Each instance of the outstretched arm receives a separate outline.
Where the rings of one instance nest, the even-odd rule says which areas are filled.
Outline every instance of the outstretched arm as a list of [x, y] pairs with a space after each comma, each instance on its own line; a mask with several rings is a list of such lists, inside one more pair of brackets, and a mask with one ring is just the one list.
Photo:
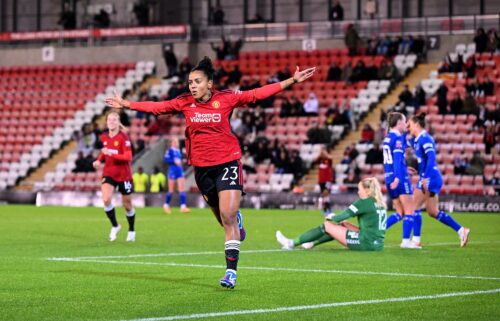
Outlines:
[[114, 92], [114, 96], [108, 97], [105, 100], [106, 105], [115, 108], [119, 109], [124, 108], [129, 108], [135, 110], [152, 113], [156, 115], [163, 114], [175, 113], [181, 111], [176, 99], [166, 101], [158, 102], [144, 101], [146, 102], [131, 102], [122, 98], [121, 96]]
[[281, 82], [263, 86], [262, 87], [247, 91], [239, 92], [239, 94], [235, 95], [236, 99], [235, 103], [236, 107], [240, 105], [243, 105], [267, 98], [274, 95], [292, 85], [296, 83], [299, 83], [304, 81], [311, 77], [314, 74], [316, 67], [309, 68], [304, 70], [300, 71], [297, 65], [296, 71], [292, 77]]

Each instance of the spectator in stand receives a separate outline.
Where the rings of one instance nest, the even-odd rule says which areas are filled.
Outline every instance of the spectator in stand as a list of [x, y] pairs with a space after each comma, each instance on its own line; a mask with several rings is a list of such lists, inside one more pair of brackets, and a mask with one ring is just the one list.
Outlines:
[[293, 150], [290, 155], [289, 162], [289, 168], [285, 168], [285, 173], [290, 173], [294, 175], [294, 181], [296, 182], [300, 180], [304, 174], [304, 167], [303, 162], [298, 151], [297, 150]]
[[290, 101], [287, 97], [283, 97], [280, 110], [280, 117], [282, 118], [290, 116], [292, 107], [292, 105]]
[[364, 62], [360, 60], [359, 60], [356, 65], [352, 72], [352, 74], [350, 78], [350, 82], [356, 82], [364, 80], [366, 80], [366, 76], [367, 70]]
[[366, 0], [365, 3], [364, 8], [364, 12], [369, 18], [370, 19], [375, 19], [375, 16], [377, 12], [377, 1], [375, 0]]
[[397, 81], [400, 79], [400, 75], [398, 70], [396, 66], [389, 60], [383, 60], [380, 67], [377, 73], [377, 77], [383, 80]]
[[178, 62], [174, 52], [173, 52], [171, 44], [164, 44], [163, 47], [163, 56], [168, 72], [165, 78], [166, 79], [173, 77], [176, 73], [177, 71]]
[[415, 110], [418, 110], [420, 106], [425, 105], [426, 101], [426, 93], [425, 91], [420, 84], [418, 84], [415, 89], [415, 102], [416, 106], [414, 107], [418, 108]]
[[291, 99], [291, 109], [290, 116], [300, 116], [304, 114], [304, 107], [302, 103], [298, 98], [297, 96], [292, 96]]
[[398, 47], [398, 54], [401, 55], [408, 55], [410, 52], [413, 45], [413, 39], [410, 35], [409, 37], [405, 36], [406, 37], [403, 37]]
[[332, 8], [329, 18], [330, 21], [343, 21], [344, 19], [344, 10], [341, 4], [340, 5], [340, 1], [336, 1], [335, 5]]
[[212, 49], [216, 54], [217, 61], [218, 60], [224, 60], [226, 56], [226, 48], [223, 41], [216, 45], [215, 43], [211, 43], [211, 47]]
[[456, 115], [462, 114], [464, 107], [464, 103], [460, 97], [459, 93], [458, 92], [454, 94], [454, 98], [453, 99], [450, 103], [450, 110], [451, 114]]
[[349, 51], [349, 56], [356, 56], [358, 51], [359, 43], [361, 40], [353, 24], [352, 23], [348, 25], [344, 38], [345, 44]]
[[468, 57], [464, 65], [464, 69], [467, 78], [474, 78], [476, 75], [476, 66], [477, 68], [476, 61], [474, 55], [472, 55]]
[[149, 6], [147, 1], [145, 0], [140, 0], [134, 4], [133, 11], [136, 17], [137, 22], [139, 27], [140, 26], [149, 26]]
[[141, 153], [145, 148], [145, 142], [141, 137], [134, 142], [132, 142], [132, 147], [133, 155], [137, 155]]
[[490, 29], [487, 35], [488, 39], [486, 47], [486, 51], [494, 53], [495, 52], [499, 52], [500, 48], [500, 40], [495, 29]]
[[264, 111], [261, 106], [257, 106], [254, 111], [254, 123], [255, 129], [257, 133], [261, 132], [265, 130], [267, 126], [266, 120], [266, 116]]
[[110, 24], [110, 18], [108, 12], [103, 9], [101, 9], [99, 13], [99, 14], [94, 15], [93, 19], [94, 21], [94, 27], [97, 28], [109, 28]]
[[137, 172], [133, 174], [133, 180], [134, 192], [141, 193], [146, 193], [149, 182], [149, 178], [148, 174], [144, 173], [143, 168], [139, 167]]
[[61, 12], [60, 17], [57, 23], [59, 25], [65, 30], [72, 30], [76, 29], [76, 16], [75, 12], [71, 10], [69, 2], [65, 2], [63, 12]]
[[412, 93], [409, 89], [409, 87], [406, 83], [403, 90], [398, 97], [399, 101], [399, 103], [404, 103], [406, 107], [407, 106], [413, 106], [414, 104], [414, 98]]
[[488, 43], [488, 37], [485, 32], [485, 31], [482, 27], [477, 29], [474, 39], [473, 38], [476, 48], [476, 53], [482, 53], [486, 51]]
[[316, 93], [311, 92], [308, 97], [308, 98], [304, 104], [304, 111], [306, 116], [316, 116], [318, 115], [319, 107], [319, 102], [315, 94]]
[[88, 171], [86, 159], [86, 158], [81, 150], [80, 152], [79, 150], [77, 158], [75, 161], [75, 168], [71, 171], [74, 173], [82, 172], [86, 172]]
[[288, 66], [285, 66], [283, 70], [281, 72], [281, 70], [277, 72], [277, 76], [280, 82], [281, 81], [288, 79], [292, 76]]
[[411, 50], [411, 52], [419, 56], [420, 57], [425, 57], [426, 55], [426, 41], [422, 35], [419, 35], [415, 40], [414, 38], [413, 44]]
[[489, 118], [489, 112], [485, 105], [483, 104], [482, 103], [479, 107], [479, 109], [477, 117], [475, 123], [473, 124], [473, 128], [476, 130], [479, 129], [484, 129], [486, 120]]
[[365, 162], [367, 164], [382, 164], [383, 162], [383, 153], [381, 149], [379, 144], [374, 144], [371, 149], [367, 152]]
[[471, 94], [471, 95], [475, 97], [484, 96], [484, 92], [483, 88], [478, 82], [476, 78], [473, 78], [465, 87], [467, 92]]
[[389, 36], [384, 36], [386, 37], [378, 41], [377, 52], [378, 55], [388, 55], [389, 51], [389, 48], [391, 44], [391, 41]]
[[326, 127], [322, 128], [320, 128], [318, 123], [315, 122], [311, 128], [307, 131], [307, 136], [308, 138], [307, 143], [312, 144], [327, 144], [329, 145], [331, 143], [332, 135], [331, 131], [327, 128]]
[[469, 115], [478, 115], [479, 111], [479, 109], [476, 103], [475, 99], [470, 93], [466, 92], [464, 101], [463, 102], [463, 113]]
[[238, 65], [233, 65], [232, 69], [229, 73], [226, 82], [227, 85], [232, 84], [239, 84], [240, 81], [242, 77], [242, 74], [240, 70]]
[[454, 174], [457, 175], [461, 175], [465, 174], [465, 171], [468, 166], [468, 165], [467, 161], [463, 158], [461, 156], [457, 155], [457, 157], [456, 155], [453, 162], [454, 166]]
[[376, 56], [377, 54], [378, 42], [378, 38], [374, 36], [372, 38], [367, 41], [366, 55], [371, 56]]
[[279, 153], [278, 152], [278, 157], [273, 159], [272, 162], [275, 166], [275, 173], [278, 174], [284, 174], [286, 169], [290, 168], [290, 163], [288, 155], [286, 149], [283, 147], [281, 147]]
[[373, 143], [376, 144], [380, 145], [382, 142], [382, 141], [386, 135], [386, 130], [383, 124], [381, 122], [381, 125], [380, 123], [375, 131]]
[[213, 25], [223, 25], [224, 23], [224, 18], [225, 14], [220, 5], [218, 5], [213, 11], [212, 17], [212, 21]]
[[255, 161], [249, 151], [245, 151], [243, 154], [241, 161], [243, 170], [244, 170], [246, 175], [249, 173], [256, 173], [255, 165]]
[[359, 181], [359, 176], [356, 175], [354, 171], [350, 170], [348, 173], [346, 178], [344, 178], [343, 184], [347, 186], [347, 190], [350, 192], [356, 191], [357, 189], [356, 185]]
[[493, 96], [495, 92], [495, 86], [494, 84], [486, 74], [483, 78], [483, 82], [479, 84], [479, 86], [482, 90], [484, 94], [484, 96]]
[[160, 169], [159, 167], [155, 166], [154, 169], [154, 173], [150, 175], [150, 192], [153, 193], [158, 193], [166, 190], [166, 181], [167, 179], [165, 175]]
[[252, 154], [256, 163], [259, 164], [263, 162], [264, 160], [272, 158], [269, 150], [267, 146], [267, 142], [261, 139], [259, 139], [251, 150], [251, 154]]
[[398, 50], [399, 46], [402, 41], [402, 38], [398, 36], [399, 37], [394, 37], [390, 42], [388, 50], [387, 55], [392, 57], [398, 54]]
[[447, 114], [447, 108], [448, 104], [447, 97], [448, 89], [444, 82], [442, 82], [439, 87], [436, 93], [437, 93], [437, 105], [439, 110], [439, 114], [443, 115]]
[[369, 123], [365, 124], [361, 134], [361, 138], [360, 143], [364, 143], [369, 144], [373, 143], [375, 133], [373, 129]]
[[492, 150], [496, 143], [495, 132], [495, 125], [491, 124], [487, 126], [485, 131], [483, 140], [485, 145], [485, 150], [486, 154], [491, 154]]
[[350, 80], [352, 73], [352, 65], [351, 61], [346, 62], [342, 71], [342, 81], [346, 82], [350, 81]]
[[473, 155], [469, 162], [469, 166], [466, 168], [465, 173], [469, 175], [484, 175], [485, 161], [483, 157], [480, 152], [476, 150]]
[[243, 45], [243, 39], [241, 39], [241, 38], [236, 41], [230, 41], [223, 38], [224, 46], [226, 51], [226, 55], [225, 59], [228, 60], [238, 60], [240, 51]]
[[179, 64], [179, 69], [178, 73], [179, 77], [183, 83], [186, 83], [187, 82], [187, 78], [193, 67], [189, 61], [189, 57], [185, 57], [182, 61], [180, 65]]

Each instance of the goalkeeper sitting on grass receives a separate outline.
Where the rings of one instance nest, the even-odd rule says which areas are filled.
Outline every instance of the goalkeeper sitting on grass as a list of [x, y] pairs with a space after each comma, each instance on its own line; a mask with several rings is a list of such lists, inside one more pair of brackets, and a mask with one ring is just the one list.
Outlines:
[[[376, 178], [365, 178], [358, 185], [358, 192], [359, 198], [344, 211], [340, 214], [327, 214], [325, 223], [304, 233], [294, 240], [286, 238], [280, 231], [276, 231], [276, 237], [278, 241], [284, 249], [291, 249], [296, 246], [302, 245], [303, 248], [309, 249], [319, 244], [334, 240], [336, 240], [349, 249], [361, 251], [379, 251], [383, 249], [387, 215], [386, 212], [386, 206], [383, 200], [380, 186]], [[359, 225], [359, 227], [346, 221], [349, 217], [357, 217]]]

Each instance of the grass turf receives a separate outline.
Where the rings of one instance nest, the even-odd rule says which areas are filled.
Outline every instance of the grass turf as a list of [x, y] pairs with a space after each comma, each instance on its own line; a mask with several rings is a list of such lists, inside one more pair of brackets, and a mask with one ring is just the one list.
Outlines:
[[[292, 238], [322, 222], [319, 211], [285, 210], [244, 210], [244, 221], [249, 236], [242, 245], [237, 286], [233, 291], [220, 288], [218, 281], [224, 271], [223, 232], [208, 210], [194, 210], [189, 214], [180, 214], [175, 208], [171, 216], [164, 216], [159, 208], [138, 209], [136, 243], [125, 243], [127, 225], [123, 210], [117, 209], [117, 216], [123, 227], [116, 242], [106, 241], [110, 226], [102, 210], [97, 208], [77, 208], [17, 206], [0, 206], [0, 303], [2, 320], [125, 320], [247, 310], [270, 309], [394, 298], [401, 298], [483, 290], [500, 289], [500, 216], [488, 214], [452, 214], [460, 223], [471, 228], [470, 244], [460, 249], [456, 232], [432, 219], [424, 217], [423, 238], [424, 249], [419, 251], [398, 249], [402, 225], [397, 225], [387, 232], [386, 250], [374, 253], [348, 252], [337, 243], [328, 243], [311, 250], [243, 252], [247, 250], [280, 249], [273, 235], [277, 229]], [[205, 320], [498, 320], [500, 316], [500, 292], [453, 297], [420, 299], [403, 302], [376, 302], [372, 304], [336, 306], [236, 315], [215, 315]], [[89, 257], [81, 260], [55, 261], [46, 258]], [[137, 254], [185, 253], [183, 255], [133, 256]], [[119, 258], [103, 258], [103, 256], [130, 256]], [[198, 252], [219, 252], [185, 255]]]

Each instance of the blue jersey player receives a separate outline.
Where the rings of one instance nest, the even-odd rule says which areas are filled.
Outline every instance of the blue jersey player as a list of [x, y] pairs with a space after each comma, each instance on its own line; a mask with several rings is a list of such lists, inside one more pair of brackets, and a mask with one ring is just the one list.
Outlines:
[[383, 142], [383, 153], [384, 163], [385, 181], [388, 193], [393, 201], [396, 213], [390, 216], [387, 221], [387, 228], [395, 224], [403, 218], [403, 234], [401, 248], [406, 248], [417, 249], [421, 247], [410, 241], [410, 238], [413, 227], [413, 214], [414, 210], [413, 197], [413, 190], [411, 182], [405, 162], [406, 136], [403, 131], [406, 129], [406, 119], [404, 115], [397, 112], [389, 113], [388, 122], [390, 130]]
[[182, 156], [181, 152], [179, 148], [179, 142], [177, 138], [172, 138], [170, 148], [165, 152], [164, 161], [169, 165], [168, 174], [168, 191], [165, 196], [165, 202], [163, 208], [165, 214], [171, 214], [170, 203], [175, 186], [176, 181], [179, 194], [180, 200], [180, 211], [183, 213], [187, 213], [190, 211], [186, 204], [185, 186], [185, 182], [184, 173], [182, 165]]
[[[416, 187], [415, 196], [415, 202], [417, 210], [425, 203], [428, 214], [444, 224], [455, 230], [459, 234], [461, 248], [467, 244], [470, 229], [462, 226], [454, 220], [452, 216], [443, 211], [439, 211], [438, 204], [438, 196], [443, 184], [443, 180], [438, 168], [436, 160], [436, 148], [434, 139], [425, 131], [425, 113], [411, 117], [408, 123], [408, 130], [413, 139], [411, 139], [411, 143], [417, 157], [418, 165], [419, 180]], [[421, 228], [421, 222], [420, 225], [414, 226], [418, 229]], [[418, 230], [416, 234], [420, 235]]]

